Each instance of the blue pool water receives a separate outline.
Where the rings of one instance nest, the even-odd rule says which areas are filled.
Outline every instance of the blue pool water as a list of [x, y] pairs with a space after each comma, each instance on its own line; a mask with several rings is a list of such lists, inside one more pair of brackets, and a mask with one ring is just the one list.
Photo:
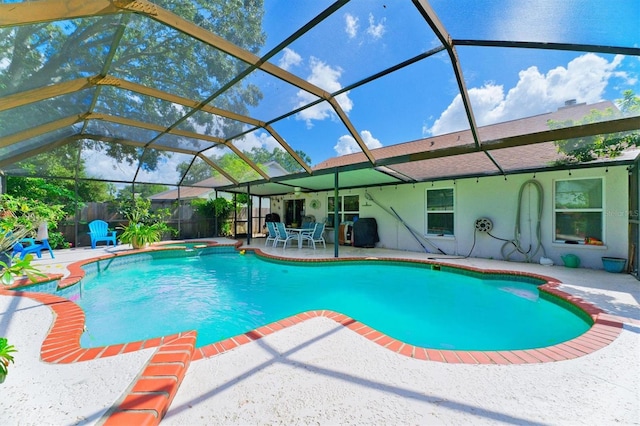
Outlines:
[[111, 267], [103, 266], [83, 280], [79, 297], [75, 301], [85, 310], [87, 330], [80, 341], [84, 348], [142, 340], [194, 329], [198, 331], [197, 346], [203, 346], [308, 310], [326, 309], [342, 313], [403, 342], [428, 348], [470, 350], [502, 350], [544, 347], [568, 340], [585, 332], [590, 326], [588, 320], [572, 311], [541, 297], [534, 283], [499, 278], [483, 279], [456, 273], [432, 270], [427, 266], [371, 261], [308, 263], [289, 263], [268, 261], [251, 254], [241, 255], [235, 252], [201, 256], [150, 260]]

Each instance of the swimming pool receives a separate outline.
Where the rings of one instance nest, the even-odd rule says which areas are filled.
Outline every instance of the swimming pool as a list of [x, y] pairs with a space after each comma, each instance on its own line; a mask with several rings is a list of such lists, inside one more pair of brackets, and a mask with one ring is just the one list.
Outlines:
[[147, 256], [145, 261], [139, 261], [138, 256], [127, 256], [126, 263], [98, 261], [88, 267], [86, 277], [67, 296], [81, 306], [86, 314], [86, 330], [81, 339], [82, 347], [94, 347], [147, 339], [193, 329], [198, 330], [198, 347], [255, 329], [263, 325], [309, 310], [326, 309], [342, 313], [405, 343], [435, 349], [478, 350], [507, 350], [545, 347], [571, 339], [587, 331], [592, 323], [587, 316], [545, 297], [536, 288], [541, 281], [525, 277], [457, 273], [433, 270], [428, 265], [374, 260], [330, 262], [280, 262], [265, 260], [253, 254], [241, 255], [234, 251], [165, 259]]

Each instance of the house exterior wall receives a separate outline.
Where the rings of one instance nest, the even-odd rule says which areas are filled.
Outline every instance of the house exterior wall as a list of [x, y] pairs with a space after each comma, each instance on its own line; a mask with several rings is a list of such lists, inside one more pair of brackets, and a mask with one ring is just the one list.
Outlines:
[[[422, 236], [426, 234], [426, 188], [454, 188], [455, 202], [455, 237], [427, 237], [433, 246], [421, 239], [428, 252], [438, 255], [437, 247], [447, 254], [485, 258], [504, 259], [503, 252], [513, 261], [526, 261], [525, 255], [514, 251], [514, 245], [503, 241], [498, 239], [514, 240], [519, 193], [522, 185], [533, 178], [532, 174], [502, 176], [498, 176], [435, 182], [371, 188], [367, 190], [375, 201], [366, 199], [364, 189], [340, 191], [340, 195], [360, 195], [360, 218], [372, 217], [376, 219], [380, 240], [377, 247], [420, 252], [425, 251], [403, 224], [377, 204], [386, 208], [393, 207], [406, 224]], [[581, 259], [581, 267], [602, 269], [601, 256], [609, 256], [627, 258], [629, 242], [628, 231], [628, 172], [625, 166], [603, 168], [581, 169], [570, 171], [536, 173], [535, 179], [542, 187], [541, 240], [542, 246], [531, 260], [538, 262], [543, 253], [557, 265], [564, 265], [561, 256], [573, 253]], [[603, 177], [603, 209], [604, 221], [603, 236], [604, 246], [554, 243], [554, 182], [558, 179], [591, 178]], [[535, 236], [537, 219], [537, 191], [529, 184], [523, 191], [521, 205], [521, 233], [519, 241], [523, 251], [535, 250], [537, 243]], [[313, 214], [319, 222], [327, 217], [327, 199], [333, 192], [306, 194], [306, 214]], [[486, 233], [475, 232], [475, 220], [484, 216], [493, 222], [492, 237]], [[308, 207], [311, 199], [319, 199], [320, 207], [314, 210]], [[282, 205], [282, 201], [273, 203], [273, 211], [277, 212], [277, 207]]]

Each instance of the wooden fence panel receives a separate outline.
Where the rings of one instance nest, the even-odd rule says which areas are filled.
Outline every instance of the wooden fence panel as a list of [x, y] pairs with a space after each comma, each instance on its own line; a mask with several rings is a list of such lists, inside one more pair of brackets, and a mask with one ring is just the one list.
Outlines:
[[[70, 242], [75, 247], [83, 247], [90, 246], [88, 223], [97, 219], [103, 220], [109, 223], [110, 228], [116, 229], [127, 222], [125, 218], [118, 214], [116, 206], [112, 203], [89, 202], [79, 211], [77, 226], [77, 239], [76, 235], [76, 218], [70, 217], [58, 224], [57, 231], [62, 233], [66, 241]], [[178, 230], [177, 236], [167, 235], [162, 239], [193, 239], [214, 237], [216, 227], [214, 218], [201, 217], [188, 201], [184, 201], [179, 204], [174, 202], [152, 202], [152, 211], [162, 208], [168, 208], [172, 216], [165, 222], [171, 227]], [[228, 222], [232, 233], [235, 231], [237, 237], [242, 238], [246, 237], [248, 228], [247, 213], [247, 208], [243, 208], [238, 211], [235, 223], [232, 215]], [[260, 212], [254, 207], [252, 225], [252, 237], [261, 237], [265, 235], [264, 222], [264, 216], [269, 212], [269, 208], [262, 208]], [[222, 225], [217, 228], [222, 230]]]

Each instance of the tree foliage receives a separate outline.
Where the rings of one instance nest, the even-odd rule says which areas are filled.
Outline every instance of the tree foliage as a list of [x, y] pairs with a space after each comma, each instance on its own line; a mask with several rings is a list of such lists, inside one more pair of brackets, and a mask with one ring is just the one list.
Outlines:
[[[280, 165], [285, 170], [290, 173], [302, 170], [301, 165], [291, 156], [285, 151], [283, 149], [275, 148], [271, 151], [269, 151], [265, 148], [261, 147], [253, 147], [248, 156], [257, 164], [265, 164], [269, 162], [274, 162]], [[311, 159], [307, 154], [300, 150], [296, 150], [296, 154], [307, 164], [311, 163]]]
[[[620, 132], [555, 141], [558, 151], [566, 156], [558, 163], [587, 162], [604, 157], [615, 158], [628, 148], [640, 146], [640, 132], [636, 131]], [[623, 94], [623, 98], [616, 101], [617, 108], [608, 108], [604, 110], [591, 110], [588, 115], [579, 120], [550, 121], [549, 126], [553, 129], [575, 126], [620, 118], [627, 116], [637, 116], [640, 112], [640, 97], [636, 96], [632, 90], [626, 90]]]
[[160, 184], [139, 184], [135, 185], [128, 185], [122, 188], [118, 191], [117, 200], [127, 200], [133, 198], [133, 192], [135, 187], [135, 193], [137, 197], [147, 198], [151, 196], [168, 190], [169, 188], [168, 186]]
[[[70, 179], [50, 179], [16, 176], [7, 176], [7, 182], [6, 195], [18, 198], [26, 198], [31, 201], [41, 203], [55, 209], [59, 209], [61, 213], [55, 220], [49, 220], [49, 242], [52, 248], [68, 248], [70, 244], [65, 239], [61, 232], [56, 230], [57, 223], [65, 218], [71, 219], [75, 218], [76, 208], [82, 208], [86, 202], [102, 202], [112, 200], [115, 189], [114, 185], [106, 182], [82, 180], [76, 182]], [[55, 164], [56, 157], [51, 158], [51, 165]]]
[[134, 197], [136, 198], [123, 199], [118, 201], [118, 210], [121, 215], [126, 218], [129, 222], [150, 225], [165, 223], [171, 216], [171, 211], [167, 208], [162, 208], [151, 211], [151, 202], [149, 199], [142, 197]]
[[63, 218], [64, 214], [62, 205], [49, 204], [36, 198], [30, 198], [23, 196], [14, 196], [7, 193], [0, 195], [0, 215], [2, 224], [0, 233], [4, 234], [11, 231], [12, 227], [18, 224], [25, 225], [30, 232], [34, 232], [42, 222], [46, 222], [53, 227], [57, 226], [58, 221]]
[[[103, 72], [124, 80], [196, 100], [203, 100], [214, 94], [249, 65], [241, 61], [143, 15], [125, 13], [112, 15], [42, 23], [0, 29], [0, 57], [4, 58], [0, 75], [0, 92], [7, 95], [84, 77], [99, 75]], [[89, 89], [7, 111], [0, 115], [0, 126], [5, 134], [12, 134], [43, 123], [88, 112], [97, 112], [170, 127], [187, 112], [186, 108], [176, 104], [114, 87], [104, 86], [96, 89]], [[262, 30], [263, 0], [233, 1], [224, 0], [198, 1], [160, 0], [158, 5], [251, 52], [258, 53], [267, 38]], [[251, 83], [241, 80], [216, 98], [215, 106], [246, 115], [249, 106], [255, 106], [263, 98], [260, 90]], [[242, 124], [203, 113], [192, 116], [194, 120], [184, 122], [181, 128], [223, 137], [240, 131]], [[102, 152], [120, 163], [138, 165], [142, 154], [138, 147], [116, 143], [106, 143], [85, 139], [83, 148]], [[154, 135], [147, 131], [120, 126], [116, 135], [110, 126], [94, 121], [85, 131], [119, 137], [145, 143]], [[163, 157], [171, 157], [168, 151], [146, 150], [140, 165], [147, 170], [156, 170]]]
[[76, 189], [74, 181], [62, 179], [56, 180], [39, 178], [7, 176], [7, 193], [16, 196], [24, 196], [28, 194], [29, 198], [36, 199], [51, 205], [62, 205], [66, 217], [74, 217], [76, 206], [81, 207], [84, 203], [93, 201], [98, 202], [108, 201], [112, 198], [111, 191], [113, 190], [112, 185], [104, 182], [90, 181], [79, 181]]
[[[276, 147], [271, 151], [263, 147], [253, 147], [250, 151], [245, 153], [249, 159], [259, 166], [262, 170], [266, 171], [268, 163], [274, 162], [284, 169], [285, 172], [292, 173], [303, 170], [301, 165], [291, 156], [285, 151]], [[240, 181], [244, 181], [259, 178], [258, 173], [234, 153], [227, 153], [212, 160], [236, 179]], [[187, 174], [182, 184], [191, 184], [199, 182], [211, 177], [220, 176], [217, 172], [204, 162], [199, 162], [191, 165], [188, 163], [182, 163], [177, 166], [177, 171], [182, 175]], [[301, 150], [295, 151], [301, 159], [307, 164], [311, 163], [311, 158]]]
[[207, 200], [201, 199], [196, 199], [192, 200], [191, 204], [200, 215], [206, 218], [214, 218], [218, 226], [218, 236], [227, 236], [231, 234], [231, 230], [229, 222], [227, 220], [233, 210], [233, 203], [226, 199], [221, 197]]
[[[44, 152], [36, 156], [24, 160], [18, 165], [27, 176], [38, 176], [46, 173], [52, 176], [59, 176], [63, 179], [52, 180], [34, 177], [14, 176], [7, 176], [7, 192], [16, 195], [30, 194], [48, 203], [65, 205], [65, 211], [72, 215], [76, 202], [80, 203], [92, 201], [100, 202], [113, 199], [114, 185], [105, 182], [85, 180], [87, 178], [86, 167], [83, 161], [78, 160], [80, 146], [79, 142], [64, 145], [51, 151]], [[77, 185], [75, 181], [76, 177], [79, 179]], [[78, 197], [74, 196], [77, 190]]]

